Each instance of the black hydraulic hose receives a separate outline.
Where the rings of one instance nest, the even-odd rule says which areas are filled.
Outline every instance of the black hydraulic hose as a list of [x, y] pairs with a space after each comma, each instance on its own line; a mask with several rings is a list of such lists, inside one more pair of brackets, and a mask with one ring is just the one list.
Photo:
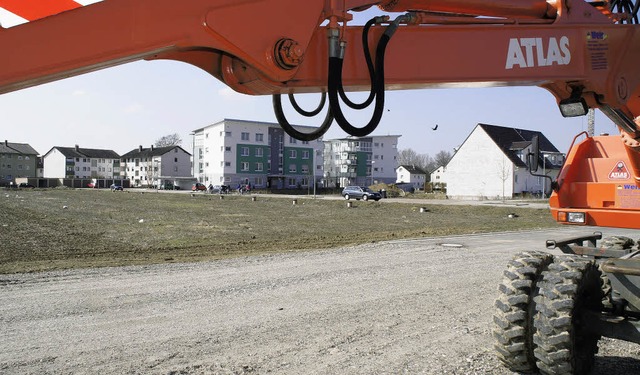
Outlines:
[[343, 102], [352, 109], [361, 110], [367, 108], [373, 101], [376, 95], [375, 80], [375, 71], [368, 43], [368, 39], [370, 28], [375, 24], [381, 21], [380, 17], [374, 17], [367, 22], [363, 28], [362, 37], [362, 45], [366, 63], [370, 78], [370, 90], [369, 97], [362, 103], [358, 104], [351, 101], [347, 96], [345, 92], [341, 80], [339, 85], [338, 92]]
[[633, 22], [634, 20], [637, 25], [639, 23], [638, 14], [638, 12], [640, 8], [640, 0], [636, 0], [636, 1], [633, 8], [631, 14], [632, 14]]
[[320, 113], [320, 112], [324, 106], [326, 101], [326, 94], [324, 91], [322, 94], [321, 101], [317, 108], [315, 110], [311, 111], [310, 112], [303, 109], [297, 104], [294, 94], [290, 93], [288, 95], [291, 104], [298, 113], [306, 117], [313, 117]]
[[[308, 133], [301, 132], [295, 129], [288, 121], [283, 111], [280, 94], [274, 94], [272, 102], [275, 114], [278, 122], [283, 129], [289, 136], [302, 141], [312, 141], [317, 139], [326, 133], [333, 121], [332, 110], [328, 110], [324, 120], [320, 127], [313, 131]], [[325, 96], [323, 92], [323, 98], [321, 104], [320, 109], [324, 106]], [[311, 112], [302, 111], [308, 113], [313, 113]], [[320, 112], [317, 108], [316, 111]]]
[[343, 59], [340, 57], [330, 57], [329, 62], [329, 69], [328, 92], [331, 111], [338, 124], [347, 134], [358, 137], [363, 137], [370, 134], [376, 129], [379, 124], [383, 114], [385, 97], [384, 64], [385, 51], [391, 37], [398, 27], [400, 20], [396, 19], [387, 29], [381, 37], [376, 49], [375, 79], [373, 85], [375, 88], [375, 105], [373, 114], [368, 124], [360, 128], [354, 127], [345, 117], [340, 107], [339, 94], [339, 88], [342, 83], [342, 75]]

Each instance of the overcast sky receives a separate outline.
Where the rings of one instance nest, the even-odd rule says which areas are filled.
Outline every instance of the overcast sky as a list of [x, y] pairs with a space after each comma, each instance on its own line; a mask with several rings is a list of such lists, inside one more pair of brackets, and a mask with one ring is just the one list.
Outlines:
[[[54, 146], [74, 146], [111, 149], [121, 154], [141, 145], [147, 147], [162, 136], [178, 132], [183, 140], [183, 146], [191, 153], [191, 131], [228, 118], [272, 122], [276, 122], [271, 105], [271, 97], [256, 97], [237, 94], [203, 71], [186, 64], [167, 61], [141, 61], [15, 92], [0, 95], [1, 140], [28, 143], [43, 155]], [[451, 151], [461, 144], [477, 123], [482, 123], [542, 131], [561, 151], [566, 152], [574, 136], [587, 128], [587, 117], [564, 119], [560, 114], [553, 95], [537, 87], [508, 87], [485, 89], [437, 89], [387, 92], [386, 106], [382, 122], [373, 135], [400, 135], [399, 149], [411, 148], [420, 153], [434, 155], [441, 150]], [[596, 133], [616, 133], [616, 127], [598, 111], [596, 117]], [[347, 136], [335, 123], [324, 139]], [[365, 113], [350, 116], [355, 124], [365, 125], [369, 119], [369, 113]], [[292, 122], [303, 125], [320, 123], [292, 116]], [[310, 103], [318, 98], [305, 94], [302, 103]], [[436, 124], [440, 125], [436, 131], [430, 130]], [[310, 110], [314, 104], [306, 104]]]

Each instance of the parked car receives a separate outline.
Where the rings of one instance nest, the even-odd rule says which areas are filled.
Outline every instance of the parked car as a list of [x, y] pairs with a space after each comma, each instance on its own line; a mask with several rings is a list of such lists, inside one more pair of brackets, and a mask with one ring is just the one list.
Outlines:
[[227, 185], [210, 185], [209, 188], [209, 192], [213, 194], [214, 193], [225, 194], [229, 193], [230, 189], [231, 188]]
[[370, 199], [377, 201], [381, 199], [381, 193], [375, 192], [370, 189], [366, 187], [356, 186], [347, 186], [342, 190], [342, 195], [346, 200], [350, 200], [352, 198], [358, 200], [362, 199], [362, 200], [366, 201]]
[[204, 184], [200, 183], [196, 183], [192, 185], [192, 191], [206, 191], [207, 189], [207, 188]]
[[123, 187], [121, 185], [113, 184], [110, 187], [111, 191], [123, 191]]
[[180, 187], [169, 182], [166, 182], [166, 183], [158, 185], [157, 184], [157, 189], [162, 190], [180, 190]]
[[21, 183], [17, 186], [20, 188], [35, 188], [35, 186], [31, 184], [25, 183]]

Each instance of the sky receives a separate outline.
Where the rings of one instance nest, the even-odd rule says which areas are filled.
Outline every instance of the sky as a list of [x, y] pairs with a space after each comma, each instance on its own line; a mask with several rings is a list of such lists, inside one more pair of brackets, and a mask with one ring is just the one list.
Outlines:
[[[183, 141], [182, 146], [191, 153], [192, 131], [228, 118], [276, 123], [270, 96], [250, 96], [236, 93], [208, 74], [190, 65], [169, 61], [140, 61], [6, 94], [0, 95], [0, 141], [28, 143], [43, 155], [55, 146], [111, 149], [122, 154], [140, 146], [148, 147], [164, 135], [178, 133]], [[587, 117], [566, 119], [561, 116], [553, 96], [545, 90], [535, 87], [431, 89], [387, 92], [384, 115], [378, 129], [371, 135], [399, 135], [399, 150], [410, 148], [419, 153], [433, 156], [441, 150], [450, 151], [461, 145], [476, 125], [480, 123], [542, 131], [560, 151], [566, 152], [574, 136], [587, 129]], [[616, 127], [600, 112], [596, 111], [596, 134], [617, 132]], [[365, 125], [369, 120], [370, 112], [356, 113], [348, 112], [348, 118], [356, 125]], [[313, 109], [320, 95], [308, 94], [300, 98], [306, 109]], [[291, 116], [291, 123], [303, 125], [317, 125], [322, 121]], [[348, 136], [334, 123], [324, 139]], [[355, 94], [355, 101], [364, 94]], [[437, 124], [437, 130], [431, 130]]]

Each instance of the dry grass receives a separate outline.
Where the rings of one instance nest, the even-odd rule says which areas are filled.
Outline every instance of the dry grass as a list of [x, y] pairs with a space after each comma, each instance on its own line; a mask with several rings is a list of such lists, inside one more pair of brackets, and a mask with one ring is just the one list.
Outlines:
[[[552, 227], [556, 225], [546, 210], [526, 208], [479, 206], [428, 206], [429, 212], [420, 213], [420, 204], [395, 203], [391, 200], [376, 202], [354, 202], [354, 208], [347, 209], [345, 202], [339, 200], [299, 198], [296, 206], [291, 199], [260, 196], [253, 202], [249, 196], [227, 196], [221, 201], [217, 195], [170, 194], [81, 190], [53, 190], [5, 191], [0, 197], [0, 273], [29, 272], [56, 269], [211, 260], [228, 257], [331, 247], [392, 239]], [[507, 218], [508, 213], [516, 213], [519, 217], [515, 219]]]

